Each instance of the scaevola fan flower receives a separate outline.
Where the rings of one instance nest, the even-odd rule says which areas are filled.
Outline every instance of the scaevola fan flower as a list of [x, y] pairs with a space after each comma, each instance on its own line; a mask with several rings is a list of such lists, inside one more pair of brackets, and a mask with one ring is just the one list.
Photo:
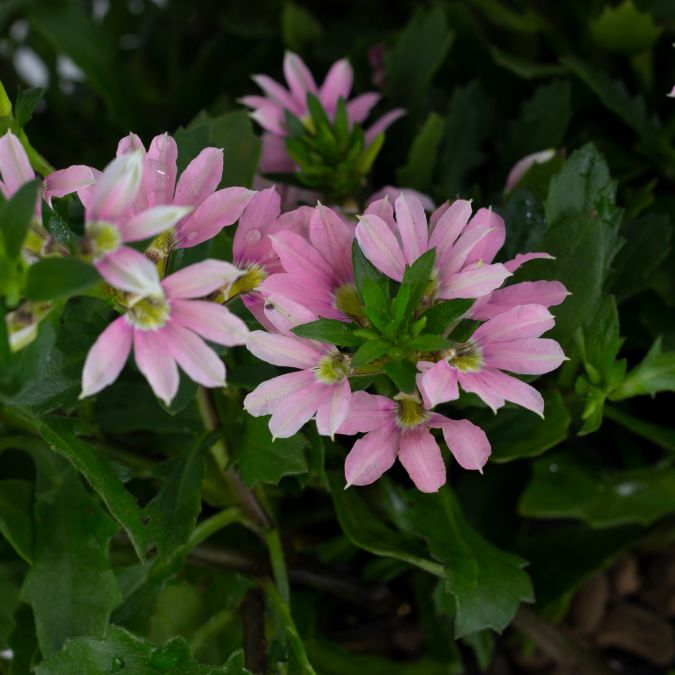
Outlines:
[[491, 262], [504, 241], [504, 223], [500, 216], [488, 209], [480, 209], [471, 219], [471, 203], [464, 200], [456, 200], [439, 218], [430, 233], [425, 212], [420, 200], [412, 196], [401, 194], [395, 202], [395, 217], [387, 198], [371, 203], [356, 227], [356, 237], [363, 253], [382, 273], [397, 281], [401, 281], [406, 265], [410, 265], [429, 249], [436, 248], [436, 277], [432, 294], [434, 298], [446, 299], [463, 298], [477, 298], [498, 288], [511, 273], [503, 264]]
[[[287, 135], [285, 110], [302, 120], [308, 115], [307, 94], [313, 94], [318, 98], [330, 119], [334, 117], [339, 99], [345, 99], [350, 124], [363, 123], [380, 98], [379, 93], [367, 92], [349, 100], [353, 81], [352, 67], [346, 59], [339, 60], [331, 67], [322, 85], [318, 87], [311, 72], [299, 56], [292, 52], [286, 52], [283, 64], [283, 69], [288, 89], [266, 75], [254, 75], [253, 79], [263, 92], [265, 96], [246, 96], [241, 99], [243, 104], [253, 109], [251, 116], [271, 135], [283, 137]], [[369, 143], [405, 112], [400, 108], [386, 114], [372, 125], [365, 133], [366, 143]]]
[[491, 452], [490, 444], [483, 430], [467, 420], [453, 420], [425, 408], [417, 395], [399, 395], [396, 400], [363, 392], [355, 392], [346, 417], [338, 431], [341, 435], [365, 432], [365, 436], [356, 441], [346, 459], [345, 474], [347, 485], [367, 485], [375, 481], [399, 459], [417, 488], [423, 492], [435, 492], [446, 482], [446, 471], [440, 448], [429, 429], [440, 429], [449, 448], [459, 465], [465, 469], [481, 471]]
[[[242, 187], [230, 187], [217, 190], [223, 171], [223, 150], [212, 147], [204, 148], [187, 166], [181, 175], [177, 177], [177, 162], [178, 150], [174, 139], [166, 133], [157, 136], [153, 139], [147, 152], [138, 136], [132, 133], [120, 140], [117, 150], [118, 159], [130, 154], [140, 158], [140, 177], [134, 196], [125, 203], [125, 210], [118, 215], [127, 219], [152, 207], [165, 206], [185, 207], [185, 211], [179, 220], [174, 223], [175, 230], [168, 244], [180, 248], [193, 247], [213, 237], [223, 228], [236, 222], [254, 192]], [[77, 192], [86, 209], [90, 204], [96, 184], [101, 179], [99, 171], [83, 165], [76, 165], [52, 174], [46, 179], [46, 192], [48, 197], [61, 197], [73, 192]]]
[[200, 299], [227, 284], [234, 283], [241, 273], [228, 262], [208, 260], [186, 267], [160, 281], [155, 265], [148, 259], [140, 255], [126, 262], [130, 271], [141, 266], [145, 269], [128, 272], [131, 277], [155, 279], [156, 292], [140, 296], [128, 295], [123, 301], [127, 311], [111, 323], [98, 338], [87, 355], [82, 377], [82, 398], [97, 393], [117, 379], [133, 347], [137, 367], [146, 378], [156, 395], [168, 405], [176, 394], [179, 383], [178, 365], [194, 381], [206, 387], [219, 387], [225, 384], [225, 366], [216, 353], [205, 343], [204, 339], [226, 346], [243, 345], [248, 331], [244, 323], [224, 306]]
[[319, 434], [333, 436], [346, 417], [351, 398], [351, 392], [348, 379], [349, 369], [349, 359], [332, 345], [299, 337], [290, 331], [293, 327], [316, 320], [316, 315], [306, 308], [283, 297], [271, 295], [266, 300], [266, 314], [279, 333], [275, 334], [262, 331], [253, 331], [247, 336], [246, 347], [258, 358], [274, 365], [297, 369], [296, 372], [281, 375], [261, 384], [244, 399], [244, 408], [254, 416], [272, 415], [268, 426], [274, 437], [282, 438], [293, 436], [306, 422], [315, 417]]
[[510, 401], [543, 416], [544, 404], [542, 396], [535, 388], [502, 371], [520, 374], [544, 374], [558, 368], [566, 358], [559, 344], [554, 340], [540, 337], [545, 332], [553, 328], [555, 321], [547, 309], [541, 305], [519, 305], [487, 321], [478, 327], [469, 340], [442, 353], [438, 363], [421, 362], [417, 367], [424, 372], [417, 377], [419, 388], [428, 407], [459, 398], [458, 384], [467, 392], [475, 393], [494, 411]]
[[14, 195], [21, 186], [35, 178], [35, 173], [30, 165], [30, 161], [24, 148], [20, 141], [9, 129], [0, 139], [0, 191], [5, 198], [9, 198]]

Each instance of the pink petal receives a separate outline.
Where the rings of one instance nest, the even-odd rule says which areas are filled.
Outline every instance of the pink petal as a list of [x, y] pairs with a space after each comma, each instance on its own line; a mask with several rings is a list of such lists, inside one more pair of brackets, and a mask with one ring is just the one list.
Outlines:
[[97, 270], [107, 282], [118, 289], [145, 296], [162, 296], [163, 294], [158, 272], [155, 264], [138, 251], [123, 246], [95, 263]]
[[511, 275], [501, 263], [486, 265], [480, 265], [453, 275], [448, 279], [442, 279], [442, 285], [438, 296], [444, 299], [467, 298], [478, 298], [496, 289]]
[[352, 485], [362, 486], [373, 483], [385, 473], [394, 464], [397, 454], [400, 432], [396, 425], [392, 422], [377, 430], [369, 432], [362, 438], [356, 441], [345, 461], [345, 476], [348, 487]]
[[270, 237], [273, 249], [277, 254], [285, 271], [291, 274], [307, 278], [310, 284], [314, 279], [328, 285], [331, 280], [331, 270], [329, 265], [317, 250], [304, 238], [294, 232], [282, 232]]
[[427, 248], [428, 230], [425, 212], [420, 201], [413, 197], [402, 194], [396, 199], [395, 206], [396, 219], [401, 239], [403, 252], [408, 265], [414, 263]]
[[487, 303], [481, 306], [473, 305], [470, 317], [481, 320], [488, 320], [518, 305], [537, 304], [549, 307], [561, 304], [569, 294], [566, 288], [558, 281], [537, 281], [533, 282], [521, 282], [493, 291]]
[[295, 276], [285, 273], [280, 273], [269, 276], [259, 285], [258, 289], [266, 298], [272, 295], [283, 296], [294, 303], [304, 307], [314, 315], [329, 318], [343, 319], [344, 315], [334, 307], [334, 295], [331, 286], [322, 282], [309, 284], [307, 276]]
[[[419, 191], [408, 188], [401, 188], [389, 185], [388, 184], [366, 199], [367, 203], [370, 204], [387, 196], [390, 202], [395, 202], [402, 194], [407, 198], [412, 198], [418, 200], [421, 204], [424, 211], [433, 211], [435, 205], [431, 197]], [[376, 212], [375, 215], [381, 215]]]
[[535, 413], [543, 418], [544, 406], [544, 400], [541, 394], [532, 386], [514, 377], [497, 370], [487, 368], [482, 371], [481, 375], [486, 386], [492, 391], [506, 400], [521, 406]]
[[261, 331], [253, 331], [247, 335], [246, 345], [250, 352], [263, 361], [274, 365], [304, 369], [310, 369], [316, 366], [325, 353], [315, 347], [313, 342], [296, 336], [274, 334]]
[[169, 353], [192, 380], [206, 387], [222, 387], [225, 383], [225, 368], [224, 364], [215, 352], [196, 334], [170, 320], [162, 331], [165, 344]]
[[457, 199], [453, 202], [443, 213], [432, 230], [429, 240], [430, 246], [436, 247], [437, 253], [436, 259], [438, 266], [442, 265], [451, 251], [454, 244], [466, 226], [471, 215], [471, 202]]
[[380, 94], [373, 92], [367, 92], [356, 97], [347, 103], [347, 111], [349, 120], [353, 124], [361, 124], [368, 116], [373, 107], [380, 101]]
[[365, 133], [365, 139], [366, 145], [370, 145], [378, 135], [382, 133], [392, 124], [407, 113], [404, 109], [395, 109], [380, 117]]
[[6, 195], [11, 196], [24, 184], [35, 178], [35, 173], [31, 167], [29, 159], [21, 142], [9, 129], [0, 139], [0, 171], [5, 187]]
[[415, 485], [421, 492], [430, 493], [437, 492], [446, 481], [446, 471], [441, 452], [436, 440], [426, 427], [421, 426], [405, 431], [401, 434], [398, 458], [406, 470]]
[[155, 206], [142, 211], [124, 223], [118, 226], [124, 242], [141, 241], [157, 235], [171, 228], [190, 212], [191, 207], [169, 206]]
[[165, 278], [162, 282], [162, 286], [167, 295], [172, 299], [187, 299], [203, 297], [219, 289], [231, 285], [243, 273], [231, 264], [220, 260], [208, 259], [184, 268]]
[[486, 380], [485, 373], [488, 369], [484, 368], [479, 372], [462, 372], [458, 373], [458, 378], [464, 391], [477, 395], [494, 413], [505, 404], [505, 400], [499, 391], [493, 388]]
[[286, 136], [287, 132], [285, 124], [285, 117], [283, 108], [270, 104], [259, 107], [250, 114], [250, 117], [257, 122], [267, 132], [280, 136]]
[[143, 160], [143, 172], [140, 195], [142, 199], [142, 207], [146, 208], [158, 205], [167, 205], [172, 203], [176, 184], [178, 150], [175, 140], [166, 133], [154, 138], [146, 155]]
[[430, 217], [430, 225], [432, 230], [435, 228], [440, 219], [449, 208], [450, 206], [450, 201], [446, 200], [437, 208], [433, 212]]
[[351, 398], [351, 392], [348, 380], [344, 379], [332, 385], [330, 395], [318, 408], [316, 416], [316, 423], [319, 434], [333, 438], [338, 429], [345, 419], [349, 409]]
[[100, 171], [84, 165], [74, 165], [65, 169], [53, 172], [45, 178], [45, 196], [49, 200], [53, 197], [60, 198], [72, 193], [78, 192], [94, 184], [101, 175]]
[[443, 275], [446, 277], [459, 272], [465, 267], [480, 260], [482, 260], [480, 254], [476, 255], [476, 251], [483, 248], [483, 244], [493, 233], [489, 225], [485, 223], [475, 226], [470, 223], [464, 230], [444, 259], [439, 265]]
[[510, 342], [490, 343], [484, 346], [483, 351], [484, 362], [486, 366], [509, 371], [519, 374], [542, 374], [547, 373], [559, 367], [566, 359], [561, 347], [555, 340], [543, 338], [532, 338]]
[[314, 210], [309, 229], [310, 240], [315, 249], [319, 251], [332, 268], [334, 280], [342, 284], [353, 281], [352, 255], [351, 246], [353, 238], [353, 234], [336, 212], [320, 203]]
[[233, 243], [233, 259], [239, 265], [255, 262], [260, 264], [267, 259], [271, 249], [271, 243], [265, 233], [269, 226], [279, 215], [281, 202], [280, 197], [274, 187], [270, 187], [253, 195], [244, 210], [239, 220], [239, 224], [235, 231]]
[[548, 149], [528, 155], [519, 160], [512, 168], [509, 173], [507, 178], [504, 190], [508, 192], [513, 189], [528, 170], [535, 164], [544, 163], [553, 158], [556, 154], [555, 149]]
[[317, 87], [310, 71], [300, 57], [293, 52], [287, 51], [284, 58], [283, 69], [286, 80], [295, 99], [300, 103], [305, 104], [307, 97], [307, 93], [318, 94]]
[[374, 215], [365, 215], [359, 219], [356, 229], [356, 238], [363, 253], [370, 262], [384, 274], [400, 282], [402, 278], [405, 265], [405, 259], [399, 243], [395, 236], [383, 220]]
[[243, 403], [245, 410], [253, 416], [257, 417], [272, 414], [279, 408], [283, 406], [288, 397], [311, 388], [316, 382], [314, 374], [308, 371], [300, 371], [278, 376], [262, 383], [252, 392], [246, 396]]
[[351, 66], [346, 59], [341, 59], [333, 64], [328, 73], [321, 88], [319, 96], [321, 102], [327, 113], [331, 116], [335, 113], [339, 98], [347, 100], [351, 91], [353, 80], [353, 71]]
[[288, 438], [296, 433], [313, 417], [317, 410], [330, 395], [332, 387], [316, 382], [310, 386], [285, 398], [280, 406], [274, 412], [269, 422], [269, 428], [274, 438]]
[[174, 197], [174, 204], [181, 205], [198, 206], [208, 197], [214, 193], [217, 188], [222, 176], [223, 166], [223, 149], [209, 147], [202, 150], [188, 165], [179, 178]]
[[467, 259], [467, 263], [481, 261], [487, 263], [491, 263], [504, 243], [506, 234], [506, 229], [504, 221], [499, 215], [490, 209], [481, 208], [476, 213], [467, 226], [465, 232], [466, 237], [475, 228], [480, 231], [488, 230], [486, 237], [480, 237], [480, 243], [473, 248], [470, 255]]
[[311, 310], [301, 304], [279, 294], [271, 294], [266, 297], [265, 308], [265, 314], [278, 331], [285, 334], [291, 334], [292, 329], [296, 326], [314, 321], [318, 318]]
[[[294, 164], [287, 152], [284, 138], [270, 133], [264, 133], [262, 136], [262, 148], [260, 161], [258, 167], [259, 174], [274, 173], [274, 172], [285, 173], [292, 173], [294, 170]], [[254, 181], [254, 188], [265, 187]], [[259, 175], [256, 180], [260, 181]]]
[[395, 424], [395, 416], [396, 403], [385, 396], [373, 395], [363, 391], [357, 391], [352, 394], [350, 406], [346, 417], [336, 433], [351, 435], [362, 432], [369, 432], [391, 423]]
[[109, 164], [95, 184], [86, 216], [88, 221], [99, 220], [108, 220], [114, 222], [131, 208], [140, 188], [142, 175], [142, 154], [136, 151], [120, 155]]
[[524, 264], [535, 259], [543, 259], [554, 260], [555, 258], [549, 254], [544, 252], [530, 252], [532, 253], [521, 254], [517, 254], [515, 258], [504, 263], [505, 267], [511, 272], [515, 271]]
[[238, 220], [247, 204], [255, 193], [243, 187], [230, 187], [219, 190], [205, 199], [197, 208], [191, 216], [180, 223], [176, 230], [177, 244], [178, 248], [185, 248], [195, 246], [214, 237], [225, 227], [231, 225]]
[[130, 133], [119, 141], [116, 152], [116, 156], [118, 157], [124, 154], [140, 151], [142, 155], [145, 154], [145, 148], [139, 136], [133, 132]]
[[516, 306], [485, 322], [473, 333], [473, 339], [483, 345], [488, 343], [507, 342], [524, 338], [537, 338], [545, 332], [551, 329], [555, 324], [554, 318], [545, 306], [534, 304]]
[[134, 355], [137, 366], [149, 383], [155, 395], [163, 401], [168, 406], [176, 395], [179, 384], [179, 375], [177, 365], [172, 356], [168, 354], [162, 330], [156, 331], [150, 331], [134, 330]]
[[[449, 366], [446, 361], [442, 360], [423, 370], [424, 371], [417, 375], [417, 382], [419, 390], [423, 397], [425, 409], [430, 409], [441, 403], [447, 402], [459, 398], [459, 393], [457, 379], [457, 371]], [[420, 367], [424, 368], [424, 364]]]
[[385, 193], [383, 197], [377, 197], [384, 191], [380, 190], [369, 198], [369, 202], [364, 215], [373, 215], [378, 217], [385, 222], [385, 223], [394, 234], [398, 230], [394, 218], [394, 210], [391, 202], [397, 198], [390, 199], [389, 195]]
[[225, 307], [213, 302], [194, 300], [173, 300], [171, 304], [171, 320], [177, 324], [193, 331], [208, 340], [226, 346], [245, 345], [248, 332], [246, 325], [241, 319], [233, 314]]
[[462, 468], [470, 470], [477, 470], [481, 472], [491, 453], [490, 444], [484, 431], [479, 427], [467, 420], [452, 420], [437, 414], [433, 414], [428, 426], [441, 429], [446, 443], [456, 460]]
[[87, 354], [82, 375], [82, 391], [80, 398], [87, 397], [100, 391], [114, 382], [122, 370], [130, 353], [133, 335], [133, 329], [124, 316], [120, 316], [111, 323], [100, 335]]
[[257, 85], [261, 88], [268, 98], [297, 116], [302, 116], [306, 110], [305, 106], [300, 104], [285, 87], [266, 75], [254, 75], [252, 78]]

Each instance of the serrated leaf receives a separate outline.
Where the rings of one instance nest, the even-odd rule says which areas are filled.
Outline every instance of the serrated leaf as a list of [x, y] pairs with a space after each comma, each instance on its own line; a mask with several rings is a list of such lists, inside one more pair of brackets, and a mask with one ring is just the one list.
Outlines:
[[39, 181], [33, 180], [21, 186], [13, 196], [0, 207], [0, 232], [3, 238], [6, 256], [11, 260], [17, 259], [28, 232], [29, 227], [37, 204], [39, 187]]
[[363, 338], [358, 337], [353, 334], [353, 325], [338, 320], [322, 318], [316, 321], [297, 326], [292, 330], [296, 335], [341, 346], [358, 346], [363, 342]]
[[413, 393], [416, 389], [416, 381], [417, 369], [413, 363], [406, 359], [400, 359], [387, 362], [383, 367], [384, 371], [399, 389], [401, 391], [405, 393]]
[[64, 299], [84, 292], [100, 281], [100, 276], [94, 266], [73, 258], [60, 258], [54, 257], [40, 260], [30, 266], [26, 279], [25, 294], [28, 299], [40, 301]]
[[391, 345], [383, 340], [369, 340], [361, 345], [354, 354], [351, 361], [352, 368], [357, 369], [365, 366], [373, 361], [382, 357], [389, 351]]

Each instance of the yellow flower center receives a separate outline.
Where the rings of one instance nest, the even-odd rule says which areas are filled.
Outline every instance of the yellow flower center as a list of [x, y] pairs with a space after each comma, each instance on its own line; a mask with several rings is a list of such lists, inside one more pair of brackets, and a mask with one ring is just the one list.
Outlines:
[[400, 428], [405, 429], [414, 428], [425, 422], [429, 419], [429, 412], [423, 408], [420, 400], [417, 394], [410, 395], [401, 393], [395, 397], [398, 403], [398, 410], [396, 416], [397, 423]]
[[115, 224], [107, 221], [88, 221], [85, 227], [84, 256], [87, 259], [96, 261], [118, 249], [122, 242], [120, 231]]
[[334, 291], [335, 307], [346, 315], [361, 320], [365, 320], [365, 315], [354, 283], [348, 283], [338, 287]]
[[155, 330], [162, 327], [167, 321], [170, 311], [170, 306], [168, 301], [163, 297], [140, 297], [136, 296], [130, 298], [127, 302], [127, 317], [134, 326], [142, 330]]
[[349, 375], [350, 368], [349, 357], [335, 350], [324, 356], [314, 370], [317, 381], [327, 384], [332, 384], [342, 380]]
[[458, 345], [443, 354], [448, 363], [462, 372], [475, 372], [480, 371], [483, 365], [483, 359], [481, 351], [477, 344], [470, 341]]
[[234, 283], [222, 289], [218, 293], [215, 301], [223, 303], [239, 295], [244, 295], [257, 289], [267, 276], [266, 272], [262, 266], [252, 263], [246, 269], [243, 275], [238, 278]]

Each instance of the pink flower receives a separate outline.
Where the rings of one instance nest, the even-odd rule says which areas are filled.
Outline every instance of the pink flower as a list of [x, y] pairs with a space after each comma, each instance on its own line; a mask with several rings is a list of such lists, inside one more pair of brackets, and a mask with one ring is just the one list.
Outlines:
[[528, 155], [521, 159], [513, 166], [508, 175], [505, 186], [504, 192], [510, 192], [517, 184], [529, 169], [534, 165], [544, 163], [552, 159], [556, 154], [555, 149], [548, 149]]
[[275, 438], [284, 438], [292, 436], [310, 419], [315, 418], [319, 433], [332, 437], [346, 417], [351, 397], [351, 392], [348, 378], [349, 360], [331, 345], [299, 337], [290, 331], [295, 326], [313, 321], [317, 318], [311, 311], [283, 297], [271, 296], [267, 299], [266, 310], [268, 318], [280, 332], [276, 334], [259, 331], [250, 332], [245, 345], [255, 356], [268, 363], [279, 366], [294, 368], [296, 372], [281, 375], [261, 384], [244, 399], [244, 408], [253, 416], [271, 415], [269, 428]]
[[498, 288], [511, 273], [503, 264], [491, 262], [503, 244], [505, 236], [505, 226], [500, 216], [488, 209], [480, 209], [471, 219], [471, 203], [464, 200], [455, 200], [438, 218], [430, 234], [425, 211], [419, 199], [402, 193], [395, 201], [396, 220], [388, 198], [371, 203], [356, 228], [356, 237], [363, 253], [382, 273], [400, 282], [406, 266], [413, 264], [424, 252], [436, 248], [436, 277], [433, 297], [442, 299], [465, 298], [477, 298]]
[[12, 197], [22, 185], [34, 179], [35, 175], [26, 152], [20, 141], [9, 129], [0, 139], [0, 192], [6, 198]]
[[416, 190], [408, 188], [399, 188], [391, 185], [387, 185], [368, 197], [365, 204], [368, 206], [375, 202], [379, 201], [386, 197], [388, 198], [389, 202], [394, 203], [398, 197], [402, 194], [408, 197], [416, 198], [422, 205], [425, 211], [434, 211], [435, 207], [433, 200], [427, 195]]
[[671, 91], [667, 94], [668, 97], [675, 98], [675, 86], [674, 86]]
[[446, 352], [443, 359], [436, 363], [420, 362], [417, 367], [424, 372], [418, 376], [418, 385], [426, 406], [432, 409], [436, 404], [458, 398], [458, 383], [465, 391], [475, 393], [494, 411], [510, 401], [543, 416], [544, 404], [541, 394], [531, 386], [501, 371], [508, 371], [519, 374], [545, 374], [559, 367], [565, 359], [562, 349], [556, 341], [539, 337], [554, 326], [554, 318], [544, 306], [531, 304], [514, 307], [483, 323], [466, 343], [460, 344]]
[[398, 400], [362, 392], [355, 392], [346, 419], [337, 432], [342, 434], [365, 432], [365, 436], [356, 441], [345, 462], [345, 475], [348, 487], [352, 485], [367, 485], [373, 483], [399, 459], [417, 488], [423, 492], [435, 492], [446, 482], [446, 471], [440, 449], [429, 429], [436, 428], [441, 429], [446, 443], [459, 464], [465, 469], [481, 471], [491, 452], [490, 444], [483, 430], [467, 420], [452, 420], [423, 407], [416, 396], [399, 395]]
[[[253, 79], [263, 92], [265, 96], [246, 96], [240, 100], [254, 111], [251, 115], [266, 131], [276, 136], [286, 137], [285, 110], [302, 119], [308, 115], [307, 95], [312, 94], [317, 97], [331, 120], [335, 115], [339, 99], [345, 99], [348, 117], [351, 124], [362, 123], [379, 100], [380, 96], [373, 92], [365, 93], [349, 101], [353, 79], [353, 73], [350, 63], [345, 59], [339, 60], [331, 67], [321, 87], [318, 87], [310, 71], [300, 57], [289, 50], [284, 56], [283, 69], [288, 89], [266, 75], [254, 75]], [[366, 131], [366, 143], [370, 144], [375, 138], [404, 113], [401, 109], [390, 111]]]
[[279, 259], [284, 271], [268, 277], [259, 288], [264, 295], [282, 295], [306, 307], [317, 316], [348, 320], [358, 312], [358, 307], [352, 262], [353, 230], [331, 209], [320, 204], [313, 209], [309, 227], [309, 239], [287, 230], [271, 236], [271, 244]]
[[[150, 208], [161, 206], [189, 207], [175, 224], [175, 245], [179, 248], [192, 247], [213, 237], [223, 228], [236, 222], [254, 192], [242, 187], [231, 187], [217, 190], [223, 172], [223, 150], [216, 148], [205, 148], [191, 161], [178, 179], [176, 166], [178, 150], [174, 139], [166, 133], [154, 138], [147, 153], [138, 135], [130, 134], [119, 141], [117, 152], [117, 159], [130, 154], [140, 157], [140, 175], [135, 192], [125, 205], [125, 211], [120, 213], [120, 217], [129, 218]], [[83, 165], [77, 165], [53, 173], [46, 180], [46, 191], [48, 198], [61, 197], [76, 191], [86, 209], [89, 205], [97, 182], [102, 179], [99, 171]]]
[[178, 365], [193, 380], [206, 387], [223, 387], [225, 380], [225, 366], [216, 353], [204, 343], [204, 339], [227, 346], [244, 344], [248, 330], [244, 323], [223, 306], [212, 302], [197, 300], [236, 280], [241, 273], [229, 263], [215, 260], [207, 260], [184, 268], [160, 281], [154, 264], [139, 253], [140, 257], [127, 260], [126, 269], [143, 266], [143, 270], [129, 271], [130, 276], [156, 279], [157, 293], [145, 296], [128, 297], [126, 301], [127, 311], [111, 323], [98, 338], [87, 355], [82, 377], [82, 398], [97, 393], [117, 379], [133, 347], [137, 367], [146, 378], [156, 395], [168, 405], [176, 394], [179, 383]]

